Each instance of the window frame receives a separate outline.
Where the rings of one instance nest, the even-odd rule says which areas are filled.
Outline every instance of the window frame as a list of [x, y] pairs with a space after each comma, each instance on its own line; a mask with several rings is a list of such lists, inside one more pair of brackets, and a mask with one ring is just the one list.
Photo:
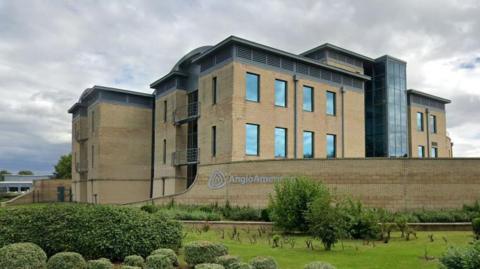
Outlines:
[[[314, 159], [315, 157], [315, 133], [312, 131], [304, 130], [302, 134], [303, 142], [303, 154], [302, 152], [303, 159]], [[305, 135], [306, 133], [310, 133], [311, 135], [311, 141], [312, 139], [311, 148], [311, 157], [305, 157]]]
[[[275, 127], [274, 130], [274, 157], [280, 159], [284, 159], [288, 157], [288, 129], [283, 127]], [[284, 147], [283, 152], [284, 150], [284, 156], [277, 156], [277, 136], [276, 132], [278, 128], [278, 130], [283, 130], [284, 132]]]
[[[302, 108], [304, 112], [314, 112], [315, 110], [314, 93], [314, 87], [306, 85], [303, 85], [303, 103]], [[310, 98], [311, 110], [306, 110], [305, 107], [305, 90], [308, 89], [309, 89], [311, 94], [310, 93]]]
[[167, 100], [164, 100], [163, 103], [164, 107], [163, 111], [164, 109], [163, 114], [163, 122], [166, 123], [167, 121], [168, 108], [167, 104], [168, 106]]
[[[279, 79], [275, 79], [274, 84], [274, 103], [275, 107], [286, 108], [288, 107], [288, 82], [285, 80]], [[284, 105], [278, 104], [277, 103], [277, 82], [285, 83], [284, 84], [285, 86], [283, 90], [284, 92]]]
[[429, 123], [432, 126], [428, 126], [431, 127], [430, 130], [431, 133], [436, 134], [437, 132], [437, 116], [432, 114], [431, 115], [430, 113], [429, 118], [430, 116]]
[[[417, 148], [417, 157], [420, 158], [425, 158], [425, 146], [421, 145], [418, 145]], [[419, 155], [420, 151], [421, 148], [422, 156]]]
[[212, 144], [211, 151], [212, 157], [216, 157], [217, 149], [217, 133], [216, 126], [212, 126], [211, 130], [212, 134]]
[[[430, 153], [430, 157], [433, 158], [438, 158], [438, 147], [434, 147], [432, 146], [430, 150], [431, 150]], [[433, 152], [434, 153], [433, 155], [435, 156], [432, 156], [432, 154]]]
[[163, 146], [162, 159], [162, 163], [165, 164], [166, 164], [167, 158], [167, 143], [166, 139], [163, 139]]
[[[261, 78], [259, 74], [254, 73], [250, 72], [246, 72], [245, 79], [245, 100], [251, 102], [259, 103], [260, 101], [260, 80]], [[256, 92], [257, 98], [256, 100], [248, 99], [248, 78], [249, 75], [256, 76], [257, 78], [257, 90]]]
[[[259, 124], [251, 123], [246, 123], [245, 126], [245, 155], [248, 156], [260, 156], [260, 126]], [[256, 128], [256, 153], [254, 154], [248, 153], [248, 129], [247, 127], [249, 126], [255, 126]]]
[[[416, 112], [416, 130], [420, 132], [423, 132], [424, 130], [424, 115], [423, 117], [424, 113], [422, 112]], [[420, 122], [420, 127], [419, 124], [419, 120]], [[419, 118], [420, 115], [420, 120]]]
[[[330, 91], [326, 91], [326, 115], [331, 116], [336, 116], [337, 114], [337, 107], [336, 92]], [[329, 94], [332, 94], [333, 96], [333, 115], [331, 112], [330, 114], [328, 108], [329, 98]]]
[[212, 105], [218, 104], [217, 103], [217, 99], [218, 89], [217, 91], [218, 85], [217, 86], [218, 81], [217, 76], [214, 76], [212, 79]]
[[[328, 134], [327, 132], [326, 137], [326, 158], [329, 159], [334, 159], [338, 157], [337, 154], [337, 135], [335, 134]], [[329, 156], [328, 148], [329, 146], [329, 142], [328, 138], [331, 137], [333, 137], [333, 144], [334, 156]]]

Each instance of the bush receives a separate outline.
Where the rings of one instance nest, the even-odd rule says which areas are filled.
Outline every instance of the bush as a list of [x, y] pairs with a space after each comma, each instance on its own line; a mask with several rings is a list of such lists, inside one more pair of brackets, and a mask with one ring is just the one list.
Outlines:
[[230, 268], [232, 264], [240, 262], [240, 260], [238, 256], [226, 255], [222, 256], [217, 257], [215, 263], [219, 264], [228, 269], [230, 269]]
[[168, 269], [173, 268], [173, 267], [169, 258], [165, 255], [155, 254], [157, 255], [151, 255], [147, 257], [145, 264], [145, 269]]
[[217, 257], [229, 254], [228, 253], [228, 249], [222, 244], [218, 243], [214, 243], [206, 241], [195, 241], [185, 245], [184, 251], [185, 260], [190, 266], [194, 266], [198, 264], [205, 263], [214, 263]]
[[304, 269], [336, 269], [335, 267], [328, 263], [320, 262], [321, 261], [318, 261], [310, 263], [306, 265], [305, 265]]
[[87, 264], [84, 259], [79, 253], [71, 252], [61, 252], [54, 255], [48, 260], [47, 267], [49, 269], [85, 269], [87, 268]]
[[339, 213], [338, 209], [331, 206], [331, 200], [329, 195], [324, 195], [317, 197], [317, 199], [311, 203], [309, 207], [309, 211], [307, 215], [307, 219], [309, 224], [309, 233], [316, 238], [319, 238], [322, 242], [326, 250], [331, 250], [331, 248], [345, 233], [345, 226], [344, 221], [342, 217]]
[[277, 269], [278, 267], [278, 266], [275, 260], [271, 257], [254, 257], [250, 262], [250, 263], [254, 269]]
[[328, 195], [328, 189], [322, 184], [315, 182], [303, 177], [284, 180], [276, 183], [274, 187], [274, 195], [270, 195], [269, 208], [272, 219], [279, 228], [288, 231], [295, 231], [295, 230], [304, 232], [308, 230], [307, 222], [305, 218], [305, 215], [308, 210], [308, 205], [314, 201], [319, 196]]
[[480, 238], [480, 218], [476, 218], [472, 220], [472, 225], [473, 231], [477, 240], [479, 240]]
[[142, 267], [135, 266], [123, 265], [122, 264], [121, 269], [142, 269]]
[[460, 249], [452, 247], [449, 247], [447, 251], [441, 256], [439, 260], [441, 265], [441, 268], [448, 269], [473, 269], [476, 267], [467, 267], [465, 266], [467, 257], [469, 257], [465, 254], [470, 250], [466, 249]]
[[226, 269], [253, 269], [253, 268], [250, 264], [242, 262], [239, 262], [231, 264], [229, 268]]
[[0, 268], [7, 268], [5, 269], [14, 268], [43, 269], [47, 268], [46, 267], [47, 259], [46, 253], [38, 246], [32, 243], [14, 243], [0, 248]]
[[201, 263], [203, 264], [199, 264], [194, 267], [196, 269], [225, 269], [225, 267], [219, 264], [205, 263]]
[[101, 258], [101, 259], [87, 261], [87, 268], [90, 269], [113, 269], [113, 265], [109, 260], [105, 258]]
[[140, 209], [144, 211], [149, 213], [153, 213], [157, 212], [159, 208], [157, 206], [153, 205], [149, 204], [151, 205], [143, 205]]
[[130, 255], [126, 257], [125, 256], [123, 264], [126, 265], [130, 266], [134, 266], [143, 268], [144, 266], [144, 261], [143, 257], [142, 257], [138, 255]]
[[342, 202], [339, 206], [340, 213], [342, 217], [345, 222], [345, 229], [349, 236], [354, 239], [370, 240], [374, 240], [379, 238], [380, 232], [379, 220], [379, 216], [378, 212], [373, 209], [364, 208], [360, 201], [356, 201], [348, 200]]
[[85, 258], [94, 259], [105, 257], [111, 260], [120, 260], [132, 253], [147, 256], [154, 250], [162, 247], [176, 249], [181, 246], [182, 234], [182, 227], [180, 223], [166, 219], [155, 214], [149, 214], [137, 208], [133, 208], [99, 205], [65, 204], [50, 204], [31, 207], [0, 208], [0, 246], [11, 243], [28, 241], [36, 244], [43, 248], [48, 256], [63, 251], [73, 251], [82, 254]]
[[151, 254], [151, 255], [155, 255], [158, 254], [167, 256], [170, 260], [173, 266], [177, 266], [179, 265], [178, 258], [176, 254], [172, 249], [168, 249], [162, 248], [163, 249], [158, 249], [153, 251]]

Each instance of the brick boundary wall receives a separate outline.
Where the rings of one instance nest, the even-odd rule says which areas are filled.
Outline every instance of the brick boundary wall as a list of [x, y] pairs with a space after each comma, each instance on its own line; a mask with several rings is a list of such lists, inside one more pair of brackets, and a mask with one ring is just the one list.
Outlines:
[[184, 192], [173, 195], [165, 196], [134, 203], [134, 205], [152, 204], [164, 204], [173, 200], [177, 203], [186, 204], [224, 204], [227, 200], [233, 205], [259, 207], [265, 207], [268, 203], [268, 198], [273, 189], [272, 181], [279, 177], [304, 176], [323, 182], [337, 195], [344, 195], [360, 199], [366, 206], [384, 208], [395, 211], [418, 209], [435, 209], [458, 208], [465, 204], [470, 204], [480, 199], [480, 158], [428, 159], [393, 158], [367, 158], [365, 159], [333, 159], [244, 161], [210, 165], [199, 165], [196, 181]]

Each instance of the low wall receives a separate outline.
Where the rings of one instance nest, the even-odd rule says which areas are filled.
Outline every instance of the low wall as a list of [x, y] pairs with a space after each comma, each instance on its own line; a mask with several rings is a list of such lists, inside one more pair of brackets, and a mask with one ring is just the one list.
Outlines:
[[134, 203], [138, 205], [150, 203], [159, 204], [166, 203], [172, 200], [178, 203], [187, 204], [209, 204], [214, 203], [223, 204], [228, 200], [231, 204], [243, 206], [264, 207], [268, 204], [268, 198], [273, 189], [274, 182], [290, 176], [307, 176], [314, 180], [323, 182], [337, 195], [346, 195], [360, 199], [366, 206], [383, 208], [395, 210], [458, 208], [465, 204], [473, 203], [480, 198], [480, 159], [466, 158], [444, 159], [390, 159], [368, 158], [366, 159], [335, 159], [247, 161], [210, 165], [199, 165], [196, 181], [188, 190], [179, 194], [155, 198], [150, 200]]
[[58, 187], [64, 187], [63, 200], [65, 202], [70, 202], [71, 192], [71, 180], [67, 179], [46, 179], [44, 180], [38, 180], [34, 181], [32, 189], [28, 192], [16, 197], [9, 201], [2, 203], [2, 204], [7, 206], [12, 205], [17, 205], [34, 203], [53, 202], [59, 202], [59, 198]]

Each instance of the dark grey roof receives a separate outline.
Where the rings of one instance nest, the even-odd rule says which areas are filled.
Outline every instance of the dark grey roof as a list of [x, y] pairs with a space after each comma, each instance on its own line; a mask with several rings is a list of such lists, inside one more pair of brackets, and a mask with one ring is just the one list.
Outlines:
[[345, 74], [365, 80], [369, 80], [372, 78], [369, 76], [360, 74], [352, 72], [339, 68], [328, 65], [304, 56], [298, 55], [274, 48], [254, 42], [241, 38], [234, 36], [230, 36], [193, 59], [192, 62], [197, 62], [205, 57], [209, 55], [228, 44], [235, 43], [253, 47], [267, 51], [271, 53], [294, 59], [302, 62], [307, 63], [330, 70]]
[[311, 49], [300, 54], [302, 56], [304, 56], [316, 51], [325, 49], [329, 49], [341, 52], [348, 55], [367, 61], [372, 62], [375, 60], [374, 59], [360, 54], [334, 45], [329, 43], [326, 43]]
[[375, 61], [376, 61], [380, 60], [384, 58], [388, 58], [398, 61], [402, 62], [406, 64], [407, 62], [401, 59], [388, 55], [383, 55], [383, 56], [376, 58]]
[[412, 94], [420, 96], [434, 100], [438, 101], [445, 104], [451, 103], [451, 100], [443, 98], [429, 94], [419, 91], [412, 89], [408, 89], [407, 92], [408, 94]]

